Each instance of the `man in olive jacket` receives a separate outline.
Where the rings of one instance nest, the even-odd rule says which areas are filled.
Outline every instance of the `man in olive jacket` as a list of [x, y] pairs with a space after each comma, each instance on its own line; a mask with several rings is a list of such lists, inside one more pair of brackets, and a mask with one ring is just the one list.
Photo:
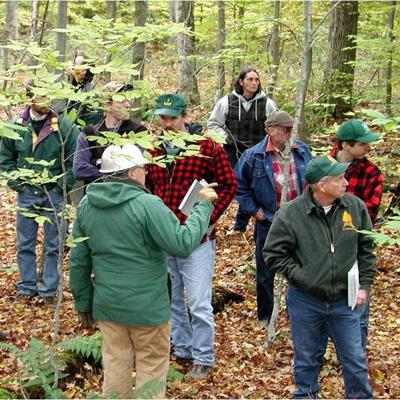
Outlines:
[[153, 195], [145, 188], [146, 160], [135, 145], [127, 144], [121, 147], [113, 145], [108, 147], [102, 155], [101, 173], [108, 175], [105, 182], [89, 186], [86, 195], [79, 205], [73, 231], [74, 238], [87, 238], [87, 240], [78, 242], [71, 252], [70, 271], [70, 284], [75, 301], [76, 308], [84, 325], [90, 324], [92, 315], [98, 322], [103, 337], [104, 395], [106, 399], [116, 393], [120, 398], [132, 398], [132, 366], [135, 358], [136, 376], [136, 389], [147, 383], [154, 384], [154, 395], [158, 398], [164, 397], [170, 350], [170, 305], [167, 287], [166, 253], [179, 257], [187, 257], [199, 244], [207, 229], [217, 195], [211, 187], [203, 188], [199, 195], [199, 201], [183, 226], [158, 196]]
[[361, 306], [367, 301], [375, 270], [375, 259], [372, 240], [358, 230], [372, 230], [371, 221], [363, 201], [353, 195], [345, 193], [348, 182], [343, 176], [349, 164], [337, 162], [333, 157], [325, 156], [313, 159], [306, 168], [305, 177], [310, 186], [303, 195], [288, 203], [283, 205], [274, 219], [264, 247], [264, 256], [271, 269], [284, 274], [289, 282], [286, 300], [294, 348], [294, 373], [297, 390], [294, 397], [303, 398], [316, 398], [319, 392], [318, 377], [320, 366], [318, 357], [322, 338], [321, 327], [326, 323], [334, 341], [343, 372], [347, 398], [372, 398], [372, 392], [368, 380], [368, 372], [362, 344], [359, 318], [360, 314], [356, 307], [352, 309], [348, 303], [348, 274], [357, 261], [360, 288], [358, 292], [356, 305]]
[[[74, 179], [72, 173], [72, 160], [79, 131], [67, 118], [57, 116], [50, 107], [50, 103], [47, 99], [38, 97], [34, 94], [35, 84], [31, 81], [27, 87], [27, 94], [31, 102], [16, 120], [14, 129], [20, 136], [21, 140], [16, 140], [9, 138], [3, 138], [0, 145], [0, 169], [8, 174], [8, 186], [17, 192], [17, 202], [18, 208], [16, 225], [17, 235], [17, 259], [20, 275], [20, 279], [17, 285], [17, 298], [21, 299], [39, 294], [46, 304], [53, 304], [57, 292], [59, 275], [57, 266], [58, 262], [59, 239], [64, 237], [61, 220], [56, 214], [62, 207], [64, 199], [64, 189], [68, 192], [72, 187]], [[44, 224], [44, 265], [42, 277], [38, 274], [36, 262], [36, 247], [38, 228], [38, 224], [34, 217], [24, 215], [23, 210], [39, 215], [45, 216], [47, 220]], [[34, 178], [49, 178], [36, 184], [33, 178], [23, 178], [17, 174], [22, 170], [31, 172]]]

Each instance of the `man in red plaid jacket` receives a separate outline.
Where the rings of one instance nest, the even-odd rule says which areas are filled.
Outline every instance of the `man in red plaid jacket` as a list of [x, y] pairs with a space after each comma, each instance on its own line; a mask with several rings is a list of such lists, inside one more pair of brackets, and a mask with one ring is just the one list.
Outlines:
[[378, 167], [366, 158], [371, 149], [371, 143], [379, 139], [379, 135], [369, 131], [368, 126], [362, 121], [358, 119], [353, 119], [345, 122], [340, 126], [336, 134], [337, 144], [331, 151], [331, 155], [341, 162], [349, 162], [351, 163], [344, 176], [348, 182], [347, 192], [355, 195], [364, 201], [373, 224], [377, 217], [381, 200], [383, 188], [383, 175]]
[[[336, 134], [337, 144], [329, 153], [340, 162], [351, 163], [345, 173], [345, 177], [348, 182], [347, 192], [355, 195], [364, 201], [373, 224], [378, 214], [383, 188], [383, 175], [378, 167], [366, 158], [371, 149], [370, 143], [380, 140], [380, 136], [370, 131], [368, 127], [362, 120], [356, 119], [352, 119], [343, 123], [338, 129]], [[366, 348], [368, 332], [369, 314], [369, 301], [361, 307], [360, 322], [363, 348]]]
[[[188, 380], [206, 379], [212, 370], [214, 359], [214, 330], [213, 309], [211, 303], [215, 254], [216, 222], [229, 205], [236, 193], [237, 181], [223, 148], [206, 137], [198, 142], [200, 146], [199, 155], [179, 157], [180, 149], [169, 142], [164, 142], [160, 149], [151, 152], [153, 157], [175, 157], [173, 162], [169, 162], [165, 168], [153, 164], [149, 166], [146, 184], [150, 191], [161, 198], [168, 207], [175, 213], [183, 224], [187, 217], [177, 209], [195, 179], [218, 183], [217, 191], [218, 197], [214, 204], [215, 209], [210, 219], [210, 229], [198, 248], [186, 259], [167, 255], [167, 262], [171, 280], [172, 294], [171, 302], [172, 340], [176, 361], [182, 364], [193, 362], [193, 368], [187, 375]], [[186, 102], [183, 97], [175, 94], [164, 94], [159, 97], [156, 104], [155, 114], [160, 116], [162, 131], [182, 132], [192, 134], [201, 134], [201, 125], [186, 123]], [[185, 294], [187, 295], [187, 301], [191, 316], [190, 321], [186, 305]]]

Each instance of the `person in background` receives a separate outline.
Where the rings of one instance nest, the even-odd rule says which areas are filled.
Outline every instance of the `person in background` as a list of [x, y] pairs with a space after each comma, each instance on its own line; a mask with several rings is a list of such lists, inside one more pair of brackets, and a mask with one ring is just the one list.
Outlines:
[[88, 187], [86, 195], [79, 205], [73, 229], [73, 238], [88, 238], [79, 242], [71, 249], [70, 266], [70, 284], [79, 318], [84, 327], [90, 326], [97, 318], [102, 338], [102, 355], [104, 374], [103, 393], [104, 397], [132, 398], [132, 369], [134, 364], [136, 371], [136, 389], [147, 387], [146, 398], [150, 392], [154, 398], [164, 398], [170, 351], [170, 305], [167, 286], [166, 252], [179, 257], [186, 257], [198, 246], [207, 229], [217, 195], [211, 187], [203, 188], [198, 195], [198, 201], [191, 214], [183, 225], [158, 197], [151, 195], [145, 187], [147, 160], [136, 145], [127, 144], [123, 146], [110, 145], [102, 154], [101, 171], [105, 177], [104, 181]]
[[[74, 59], [74, 63], [72, 69], [67, 71], [67, 75], [69, 82], [74, 88], [75, 92], [89, 93], [93, 88], [93, 81], [94, 75], [89, 68], [94, 66], [93, 62], [88, 62], [86, 58], [82, 55], [77, 55]], [[81, 125], [85, 126], [97, 124], [102, 118], [103, 114], [102, 110], [93, 107], [87, 104], [74, 100], [68, 100], [65, 109], [68, 114], [73, 109], [75, 109], [77, 114], [76, 119], [79, 123]], [[63, 113], [64, 109], [61, 110]]]
[[[173, 159], [165, 168], [153, 164], [148, 167], [147, 186], [152, 193], [160, 197], [164, 202], [176, 215], [183, 224], [187, 217], [179, 210], [179, 206], [191, 185], [195, 179], [218, 183], [217, 191], [218, 199], [214, 204], [215, 209], [211, 216], [209, 229], [199, 245], [186, 257], [179, 257], [168, 252], [167, 262], [171, 280], [172, 340], [176, 362], [183, 364], [193, 362], [193, 367], [186, 376], [193, 380], [207, 379], [211, 372], [215, 360], [214, 343], [214, 325], [212, 301], [212, 284], [215, 260], [215, 225], [234, 197], [237, 187], [236, 179], [223, 148], [207, 137], [196, 143], [200, 146], [198, 155], [180, 157], [181, 149], [168, 142], [164, 142], [160, 149], [151, 152], [153, 157], [160, 157], [160, 161], [172, 155]], [[156, 101], [155, 114], [160, 116], [162, 130], [188, 135], [199, 132], [198, 124], [187, 124], [187, 103], [182, 96], [174, 94], [163, 94]], [[189, 317], [187, 305], [190, 313]]]
[[138, 132], [147, 131], [146, 127], [134, 121], [129, 119], [129, 100], [113, 100], [113, 94], [123, 94], [133, 89], [132, 85], [122, 84], [112, 81], [104, 86], [103, 93], [107, 96], [107, 100], [104, 106], [104, 114], [102, 120], [97, 124], [93, 126], [86, 126], [80, 134], [77, 141], [77, 145], [73, 163], [73, 172], [75, 179], [83, 180], [85, 186], [94, 181], [100, 180], [104, 175], [99, 171], [101, 156], [108, 145], [100, 145], [95, 139], [88, 139], [88, 136], [95, 137], [104, 137], [101, 132], [115, 132], [122, 136], [132, 132]]
[[[256, 247], [256, 278], [257, 316], [261, 326], [265, 327], [269, 322], [272, 313], [274, 301], [273, 291], [275, 274], [264, 261], [262, 250], [274, 215], [282, 203], [282, 193], [285, 182], [285, 147], [290, 140], [294, 121], [288, 113], [282, 110], [276, 110], [269, 115], [265, 125], [267, 134], [261, 142], [244, 152], [240, 158], [235, 168], [235, 172], [238, 180], [238, 191], [236, 197], [242, 209], [246, 214], [254, 216], [256, 220], [254, 236]], [[302, 193], [304, 185], [304, 174], [306, 165], [311, 158], [309, 147], [299, 140], [295, 140], [291, 147], [289, 164], [288, 185], [287, 197], [284, 201], [290, 201]]]
[[[330, 155], [340, 162], [351, 163], [344, 174], [348, 184], [346, 188], [346, 192], [354, 195], [364, 201], [371, 219], [374, 224], [378, 214], [382, 196], [383, 188], [383, 175], [378, 167], [366, 158], [371, 149], [370, 144], [380, 139], [380, 136], [370, 131], [368, 127], [362, 120], [356, 119], [351, 119], [341, 124], [338, 129], [336, 135], [337, 144], [331, 150]], [[366, 303], [359, 308], [360, 314], [360, 323], [363, 349], [365, 350], [367, 345], [370, 303], [370, 296]], [[328, 329], [326, 329], [324, 334], [325, 340], [321, 350], [321, 364], [322, 362], [322, 357], [325, 353], [328, 340]]]
[[[337, 356], [342, 366], [347, 399], [372, 399], [372, 390], [368, 380], [367, 360], [363, 349], [360, 328], [360, 312], [358, 308], [366, 303], [375, 274], [375, 256], [373, 252], [373, 240], [359, 231], [372, 229], [370, 217], [363, 201], [353, 195], [346, 193], [347, 182], [345, 172], [350, 163], [340, 163], [330, 156], [322, 156], [309, 161], [305, 173], [305, 180], [310, 185], [303, 194], [292, 201], [283, 205], [275, 216], [263, 250], [265, 260], [270, 269], [283, 274], [289, 280], [286, 301], [294, 350], [294, 375], [297, 388], [294, 398], [318, 398], [320, 390], [318, 379], [320, 367], [319, 353], [321, 342], [325, 338], [321, 334], [322, 328], [326, 325], [334, 341]], [[356, 308], [350, 307], [348, 299], [348, 273], [358, 267], [360, 289], [355, 297]]]
[[[224, 148], [228, 155], [228, 159], [233, 169], [243, 152], [263, 140], [265, 132], [265, 122], [269, 114], [273, 111], [277, 109], [275, 102], [264, 93], [261, 86], [258, 72], [252, 67], [247, 67], [241, 70], [234, 86], [234, 90], [228, 95], [220, 99], [216, 104], [209, 118], [207, 125], [208, 130], [212, 130], [222, 135], [226, 140]], [[235, 231], [245, 231], [249, 221], [250, 217], [239, 207], [233, 229]]]

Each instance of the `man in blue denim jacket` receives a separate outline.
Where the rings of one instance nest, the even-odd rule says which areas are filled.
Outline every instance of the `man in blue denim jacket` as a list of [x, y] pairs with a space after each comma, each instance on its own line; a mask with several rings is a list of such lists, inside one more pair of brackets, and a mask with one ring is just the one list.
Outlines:
[[[256, 220], [254, 237], [256, 245], [256, 283], [257, 305], [257, 316], [263, 328], [268, 324], [273, 310], [273, 297], [274, 273], [270, 271], [263, 258], [262, 251], [273, 217], [281, 203], [282, 191], [285, 184], [285, 146], [290, 139], [294, 121], [288, 113], [282, 110], [276, 110], [271, 113], [265, 123], [267, 135], [264, 140], [244, 152], [236, 165], [235, 170], [238, 181], [238, 191], [236, 197], [243, 211], [250, 215], [253, 215]], [[299, 140], [295, 140], [291, 146], [288, 175], [287, 196], [286, 201], [292, 200], [302, 193], [304, 185], [304, 174], [306, 165], [311, 158], [309, 147]]]

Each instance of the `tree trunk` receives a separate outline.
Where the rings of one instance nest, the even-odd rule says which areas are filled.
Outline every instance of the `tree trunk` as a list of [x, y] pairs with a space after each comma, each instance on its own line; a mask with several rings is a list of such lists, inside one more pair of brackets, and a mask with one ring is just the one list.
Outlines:
[[[146, 46], [144, 42], [134, 42], [132, 50], [132, 63], [137, 65], [139, 71], [139, 75], [132, 76], [133, 81], [137, 80], [141, 81], [143, 80], [145, 63], [146, 57]], [[147, 20], [148, 6], [147, 0], [137, 0], [135, 3], [135, 26], [144, 26]], [[139, 117], [141, 112], [141, 98], [134, 98], [133, 105], [134, 109], [132, 113], [131, 117], [135, 119]]]
[[117, 7], [117, 2], [114, 0], [107, 0], [106, 3], [106, 11], [107, 19], [110, 19], [114, 21], [116, 17]]
[[42, 24], [40, 30], [40, 34], [38, 42], [39, 47], [41, 47], [42, 46], [44, 34], [47, 22], [49, 6], [50, 0], [47, 0], [45, 4], [45, 8], [43, 14]]
[[30, 37], [32, 41], [36, 40], [36, 39], [38, 32], [38, 25], [39, 5], [39, 0], [33, 0], [32, 2], [31, 21], [31, 28]]
[[[3, 36], [2, 40], [3, 44], [8, 44], [8, 40], [15, 40], [19, 38], [18, 29], [18, 1], [11, 0], [6, 2], [6, 12], [5, 19], [4, 23]], [[3, 48], [2, 51], [4, 69], [7, 70], [9, 67], [9, 50]]]
[[281, 55], [280, 48], [280, 24], [279, 20], [280, 18], [281, 4], [279, 0], [274, 2], [274, 21], [272, 29], [271, 46], [270, 50], [272, 56], [271, 75], [270, 80], [268, 86], [268, 93], [269, 97], [273, 98], [273, 93], [276, 85]]
[[[225, 41], [226, 30], [225, 23], [225, 4], [224, 0], [217, 0], [218, 6], [218, 26], [217, 47], [217, 51], [221, 57], [224, 49]], [[216, 91], [214, 100], [215, 104], [224, 94], [225, 80], [225, 65], [223, 60], [219, 60], [216, 71]]]
[[[111, 26], [113, 26], [116, 18], [117, 10], [117, 2], [113, 0], [107, 0], [106, 3], [106, 16], [109, 21], [110, 19]], [[111, 73], [109, 72], [105, 72], [104, 71], [103, 76], [105, 82], [110, 82], [111, 78]], [[106, 64], [110, 63], [112, 59], [111, 54], [108, 54], [105, 59], [104, 63]]]
[[178, 23], [183, 23], [185, 28], [189, 28], [189, 34], [183, 33], [178, 35], [177, 42], [179, 62], [179, 87], [178, 92], [183, 96], [184, 96], [187, 102], [193, 104], [200, 104], [200, 97], [198, 89], [196, 74], [196, 64], [195, 60], [187, 58], [195, 55], [194, 22], [194, 0], [175, 0], [175, 6], [176, 18]]
[[[57, 26], [58, 29], [65, 29], [67, 26], [67, 7], [68, 5], [67, 0], [59, 0], [58, 3]], [[65, 62], [66, 48], [66, 32], [57, 32], [56, 37], [56, 48], [59, 53], [58, 60], [61, 62]]]
[[327, 102], [333, 105], [332, 115], [336, 118], [343, 118], [345, 113], [352, 110], [352, 96], [354, 76], [354, 62], [356, 59], [356, 43], [354, 38], [357, 34], [358, 13], [358, 1], [343, 1], [337, 0], [337, 5], [332, 12], [331, 17], [329, 36], [329, 40], [330, 48], [327, 60], [325, 72], [325, 81], [322, 89], [326, 91], [326, 98]]
[[387, 27], [386, 36], [389, 43], [388, 58], [386, 66], [386, 91], [385, 106], [386, 112], [390, 117], [392, 114], [392, 71], [393, 57], [394, 45], [393, 47], [394, 37], [393, 32], [395, 15], [396, 9], [396, 0], [392, 0], [389, 2], [391, 7], [388, 18], [387, 23]]
[[[242, 65], [242, 63], [241, 59], [235, 58], [234, 58], [232, 62], [231, 79], [231, 90], [235, 89], [234, 88], [234, 84], [239, 73]], [[235, 26], [237, 26], [236, 30], [240, 32], [242, 30], [244, 14], [245, 14], [245, 10], [244, 6], [238, 6], [238, 14], [235, 18]]]
[[[292, 141], [296, 138], [303, 119], [304, 103], [308, 85], [311, 70], [312, 58], [312, 0], [304, 0], [304, 43], [302, 59], [302, 73], [300, 85], [297, 92], [296, 105], [296, 114], [295, 123], [291, 140], [287, 144], [286, 142], [284, 161], [284, 181], [281, 200], [281, 205], [287, 201], [287, 195], [289, 188], [290, 154]], [[279, 311], [284, 281], [283, 277], [280, 273], [277, 277], [277, 289], [275, 293], [273, 310], [267, 332], [267, 339], [263, 346], [266, 348], [270, 348], [275, 340], [276, 334], [275, 324]]]
[[301, 78], [299, 88], [298, 88], [296, 97], [295, 120], [292, 136], [294, 140], [300, 136], [304, 138], [304, 106], [311, 72], [312, 60], [312, 0], [304, 0], [304, 42], [301, 66]]

